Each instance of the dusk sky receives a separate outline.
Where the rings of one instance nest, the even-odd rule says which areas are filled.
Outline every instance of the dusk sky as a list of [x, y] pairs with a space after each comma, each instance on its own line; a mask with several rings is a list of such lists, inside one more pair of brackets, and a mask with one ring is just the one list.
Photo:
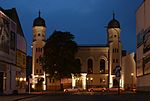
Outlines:
[[112, 14], [114, 10], [116, 16], [115, 18], [120, 22], [122, 31], [121, 34], [121, 40], [123, 45], [123, 49], [125, 49], [130, 52], [135, 52], [136, 46], [136, 18], [135, 14], [137, 9], [143, 0], [0, 0], [0, 6], [5, 9], [10, 9], [15, 7], [17, 10], [19, 16], [23, 31], [27, 41], [27, 54], [30, 55], [32, 54], [31, 48], [32, 42], [32, 29], [33, 21], [38, 15], [39, 9], [41, 12], [41, 16], [45, 19], [46, 23], [47, 30], [46, 33], [46, 38], [47, 38], [51, 35], [54, 30], [61, 31], [66, 31], [70, 32], [75, 35], [75, 41], [79, 44], [106, 44], [107, 40], [107, 35], [106, 28], [105, 28], [109, 22], [112, 18]]

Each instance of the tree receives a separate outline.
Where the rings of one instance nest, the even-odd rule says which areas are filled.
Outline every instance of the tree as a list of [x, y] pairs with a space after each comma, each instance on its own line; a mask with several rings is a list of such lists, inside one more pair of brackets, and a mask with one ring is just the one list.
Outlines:
[[44, 47], [44, 54], [42, 58], [40, 58], [41, 63], [45, 71], [52, 76], [56, 76], [57, 73], [57, 78], [62, 78], [67, 76], [71, 76], [71, 73], [79, 73], [80, 71], [80, 64], [76, 61], [75, 57], [75, 53], [76, 55], [78, 49], [77, 46], [76, 42], [72, 39], [74, 39], [74, 35], [73, 35], [69, 32], [54, 31], [52, 35], [48, 38]]

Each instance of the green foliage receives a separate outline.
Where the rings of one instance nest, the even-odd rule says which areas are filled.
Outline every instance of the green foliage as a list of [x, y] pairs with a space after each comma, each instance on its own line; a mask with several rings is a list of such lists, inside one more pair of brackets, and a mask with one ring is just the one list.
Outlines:
[[44, 56], [41, 58], [40, 59], [41, 63], [43, 66], [46, 72], [52, 76], [56, 76], [57, 74], [57, 78], [62, 78], [66, 76], [71, 76], [71, 73], [79, 73], [80, 71], [80, 64], [75, 59], [75, 53], [76, 55], [78, 48], [77, 50], [77, 45], [75, 41], [72, 39], [74, 39], [74, 35], [73, 35], [68, 32], [54, 31], [52, 35], [48, 38], [44, 47]]

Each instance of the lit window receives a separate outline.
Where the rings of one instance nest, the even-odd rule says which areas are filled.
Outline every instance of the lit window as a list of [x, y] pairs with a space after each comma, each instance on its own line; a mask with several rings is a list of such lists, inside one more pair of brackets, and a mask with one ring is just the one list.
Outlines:
[[105, 61], [106, 60], [102, 59], [100, 61], [100, 73], [105, 73]]

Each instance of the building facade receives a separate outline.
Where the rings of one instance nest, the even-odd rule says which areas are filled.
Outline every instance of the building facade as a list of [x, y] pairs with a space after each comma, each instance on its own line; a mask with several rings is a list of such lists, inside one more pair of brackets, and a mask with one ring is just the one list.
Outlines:
[[[3, 93], [9, 94], [14, 93], [18, 93], [16, 92], [23, 93], [25, 92], [26, 78], [26, 74], [25, 70], [26, 66], [25, 61], [26, 63], [26, 43], [24, 35], [22, 29], [17, 12], [15, 8], [5, 10], [1, 8], [1, 37], [2, 35], [1, 43], [2, 47], [0, 48], [5, 52], [0, 54], [3, 54], [0, 56], [1, 60], [2, 61], [6, 64], [7, 63], [6, 67], [5, 65], [5, 70], [6, 70], [10, 71], [5, 73], [2, 72], [1, 74], [5, 79], [5, 81], [9, 81], [6, 79], [10, 79], [10, 82], [6, 82], [1, 85], [1, 87], [3, 86]], [[1, 68], [4, 68], [4, 63], [2, 67], [1, 65]], [[9, 87], [5, 86], [4, 85], [9, 85]], [[22, 58], [19, 58], [20, 57]], [[8, 59], [5, 59], [6, 58]], [[8, 68], [10, 69], [7, 69]]]
[[16, 32], [17, 26], [15, 22], [10, 18], [6, 15], [5, 10], [4, 11], [1, 7], [0, 10], [0, 93], [3, 94], [9, 94], [13, 93], [13, 91], [17, 90], [16, 84], [17, 86], [16, 77], [16, 72], [20, 71], [20, 69], [16, 67]]
[[118, 86], [118, 83], [120, 83], [120, 87], [123, 87], [122, 80], [122, 78], [118, 81], [116, 77], [115, 76], [115, 67], [118, 66], [122, 67], [122, 61], [121, 63], [122, 53], [122, 45], [120, 39], [120, 34], [121, 30], [120, 27], [120, 23], [115, 19], [115, 15], [113, 15], [113, 19], [108, 23], [107, 30], [107, 43], [104, 45], [95, 45], [97, 46], [91, 45], [92, 46], [84, 45], [78, 46], [79, 48], [76, 58], [77, 59], [80, 61], [81, 65], [81, 72], [83, 73], [87, 73], [86, 78], [86, 83], [87, 87], [94, 87], [92, 86], [101, 87], [107, 87], [109, 88]]
[[135, 56], [136, 58], [135, 53], [125, 53], [127, 54], [123, 55], [122, 60], [122, 68], [121, 73], [122, 71], [122, 77], [124, 85], [123, 85], [126, 90], [134, 90], [136, 87], [136, 69]]
[[[55, 78], [50, 78], [46, 79], [44, 71], [41, 66], [39, 60], [39, 56], [40, 58], [43, 54], [43, 48], [45, 44], [45, 32], [46, 28], [44, 19], [40, 17], [40, 13], [39, 12], [39, 17], [34, 20], [33, 25], [33, 32], [32, 53], [32, 88], [34, 88], [38, 89], [38, 85], [39, 85], [41, 81], [41, 88], [45, 90], [47, 84], [47, 90], [59, 90], [62, 88], [60, 84], [63, 84], [63, 88], [79, 86], [77, 87], [83, 87], [84, 89], [92, 87], [107, 87], [109, 88], [114, 87], [118, 87], [118, 85], [123, 88], [127, 85], [131, 85], [131, 81], [128, 80], [124, 78], [126, 78], [126, 73], [128, 76], [128, 70], [131, 70], [132, 73], [134, 73], [134, 80], [135, 78], [135, 67], [135, 62], [132, 55], [127, 56], [123, 58], [122, 48], [122, 44], [120, 38], [121, 29], [119, 21], [116, 20], [115, 15], [114, 13], [111, 21], [109, 21], [106, 32], [107, 32], [107, 43], [103, 45], [78, 45], [78, 51], [76, 55], [76, 58], [79, 63], [80, 61], [81, 67], [81, 74], [75, 75], [77, 74], [72, 74], [72, 78], [66, 78], [61, 80], [61, 82], [54, 79]], [[128, 59], [132, 61], [133, 62], [129, 65], [126, 64]], [[117, 71], [117, 67], [119, 68], [119, 72]], [[128, 66], [131, 66], [127, 69], [127, 68]], [[117, 75], [118, 77], [115, 76]]]
[[140, 91], [150, 91], [150, 81], [149, 83], [150, 77], [150, 18], [149, 20], [150, 16], [150, 11], [149, 13], [150, 5], [150, 1], [148, 0], [144, 0], [143, 2], [137, 10], [136, 13], [136, 35], [137, 39], [136, 48], [136, 58], [137, 64], [136, 69], [137, 67], [136, 71], [137, 77], [137, 90]]

